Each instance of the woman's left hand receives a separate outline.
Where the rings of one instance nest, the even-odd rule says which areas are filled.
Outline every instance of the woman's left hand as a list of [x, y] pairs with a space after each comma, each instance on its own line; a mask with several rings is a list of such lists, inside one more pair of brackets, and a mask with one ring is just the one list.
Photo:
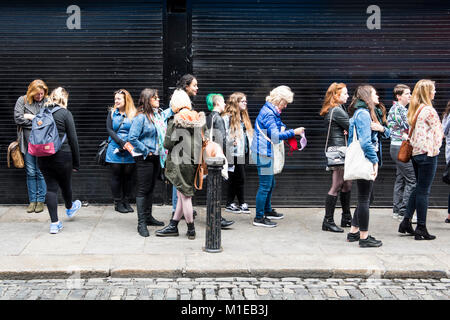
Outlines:
[[385, 130], [383, 126], [375, 122], [372, 122], [371, 125], [371, 130], [375, 131], [384, 132], [384, 130]]

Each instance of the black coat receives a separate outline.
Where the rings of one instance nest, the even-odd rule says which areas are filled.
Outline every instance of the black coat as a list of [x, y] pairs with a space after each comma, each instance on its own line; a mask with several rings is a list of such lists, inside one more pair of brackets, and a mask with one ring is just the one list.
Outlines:
[[333, 118], [332, 118], [330, 131], [328, 143], [328, 147], [333, 146], [346, 146], [346, 142], [347, 136], [344, 135], [344, 130], [349, 132], [349, 117], [347, 113], [342, 106], [337, 106], [333, 108], [330, 108], [324, 119], [324, 124], [328, 134], [328, 129], [330, 121], [330, 117], [333, 110]]

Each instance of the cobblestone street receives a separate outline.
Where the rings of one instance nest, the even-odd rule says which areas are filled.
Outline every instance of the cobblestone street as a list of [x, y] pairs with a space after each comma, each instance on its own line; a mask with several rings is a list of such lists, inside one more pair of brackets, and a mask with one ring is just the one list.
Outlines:
[[339, 300], [450, 300], [450, 279], [362, 279], [358, 278], [338, 279], [265, 278], [231, 277], [229, 278], [180, 278], [176, 279], [164, 278], [113, 278], [29, 280], [0, 280], [0, 300]]

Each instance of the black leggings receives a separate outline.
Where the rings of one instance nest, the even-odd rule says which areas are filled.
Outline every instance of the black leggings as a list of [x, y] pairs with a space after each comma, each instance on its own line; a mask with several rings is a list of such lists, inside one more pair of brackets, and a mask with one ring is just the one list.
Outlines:
[[120, 200], [124, 198], [129, 199], [131, 198], [133, 194], [134, 179], [135, 163], [129, 164], [109, 163], [110, 168], [111, 172], [111, 187], [112, 193], [114, 200]]
[[238, 200], [240, 206], [245, 203], [244, 196], [245, 172], [245, 164], [237, 164], [237, 159], [238, 158], [234, 157], [234, 172], [228, 171], [228, 176], [227, 184], [228, 188], [227, 193], [227, 205], [232, 204], [236, 196]]
[[352, 226], [359, 227], [360, 231], [368, 231], [369, 221], [369, 216], [370, 196], [372, 192], [373, 186], [373, 181], [360, 179], [357, 180], [358, 194], [358, 202], [357, 207], [354, 213], [352, 221]]
[[60, 186], [66, 209], [70, 209], [72, 206], [72, 156], [71, 152], [58, 151], [55, 155], [47, 157], [42, 157], [38, 158], [39, 167], [43, 175], [47, 185], [46, 202], [52, 223], [58, 222], [58, 215], [57, 211], [58, 203], [58, 188]]

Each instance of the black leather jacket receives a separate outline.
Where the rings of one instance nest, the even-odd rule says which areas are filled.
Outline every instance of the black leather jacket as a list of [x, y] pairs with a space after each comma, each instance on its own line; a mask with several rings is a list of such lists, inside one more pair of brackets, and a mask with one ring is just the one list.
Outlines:
[[346, 140], [348, 136], [344, 136], [344, 130], [349, 132], [349, 117], [347, 113], [342, 106], [337, 106], [333, 108], [330, 108], [328, 113], [325, 116], [324, 120], [324, 124], [328, 133], [329, 122], [330, 120], [330, 116], [333, 110], [333, 119], [332, 119], [330, 131], [328, 143], [328, 147], [333, 146], [346, 146]]

